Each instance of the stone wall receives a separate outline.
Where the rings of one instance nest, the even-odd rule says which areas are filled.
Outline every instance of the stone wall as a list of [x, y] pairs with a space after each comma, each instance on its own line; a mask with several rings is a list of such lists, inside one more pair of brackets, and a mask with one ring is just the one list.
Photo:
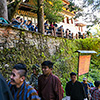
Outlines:
[[[58, 39], [57, 37], [47, 36], [42, 35], [38, 33], [33, 33], [33, 32], [20, 29], [15, 28], [10, 26], [0, 26], [0, 49], [7, 48], [11, 48], [16, 47], [16, 43], [17, 44], [22, 41], [24, 41], [21, 43], [25, 43], [25, 45], [27, 44], [31, 46], [36, 46], [37, 50], [38, 49], [44, 48], [45, 44], [46, 43], [48, 47], [49, 51], [49, 52], [51, 55], [55, 53], [56, 52], [56, 48], [59, 47], [60, 42], [58, 42], [62, 40], [60, 38]], [[41, 45], [39, 48], [40, 43]]]
[[74, 70], [77, 65], [77, 60], [78, 56], [76, 59], [77, 54], [72, 52], [77, 51], [77, 48], [74, 40], [69, 40], [64, 38], [49, 36], [43, 35], [38, 33], [34, 33], [29, 31], [24, 30], [15, 28], [10, 26], [0, 26], [0, 72], [2, 73], [5, 78], [9, 79], [9, 76], [11, 72], [12, 66], [16, 64], [17, 63], [23, 63], [27, 65], [28, 73], [27, 77], [29, 78], [31, 74], [32, 70], [31, 67], [33, 64], [37, 64], [41, 66], [41, 63], [46, 60], [50, 60], [50, 61], [54, 62], [54, 68], [53, 73], [55, 73], [58, 77], [62, 78], [60, 77], [66, 78], [72, 70]]

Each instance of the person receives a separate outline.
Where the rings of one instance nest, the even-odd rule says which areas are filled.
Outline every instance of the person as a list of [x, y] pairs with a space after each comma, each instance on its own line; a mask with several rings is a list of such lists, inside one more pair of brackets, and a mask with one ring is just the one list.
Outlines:
[[40, 66], [36, 64], [32, 66], [33, 73], [32, 73], [29, 83], [31, 86], [32, 84], [38, 93], [38, 80], [40, 69], [39, 68]]
[[49, 25], [47, 20], [44, 24], [44, 26], [46, 34], [50, 33], [49, 32]]
[[55, 21], [53, 25], [57, 28], [58, 26], [56, 22]]
[[58, 28], [58, 32], [60, 30], [61, 32], [61, 28], [64, 33], [64, 30], [63, 25], [62, 25]]
[[69, 38], [69, 29], [66, 29], [66, 38], [70, 39]]
[[3, 76], [0, 74], [0, 100], [13, 100], [13, 98], [9, 88]]
[[32, 21], [30, 20], [28, 20], [28, 22], [27, 26], [29, 31], [34, 31], [34, 26], [33, 28]]
[[91, 100], [100, 100], [100, 81], [95, 81], [94, 84], [96, 86], [90, 89], [91, 96]]
[[44, 24], [45, 29], [47, 29], [47, 27], [48, 25], [49, 27], [48, 22], [47, 20]]
[[66, 85], [65, 92], [66, 90], [66, 95], [71, 97], [69, 98], [72, 100], [84, 100], [86, 97], [86, 95], [82, 85], [79, 81], [76, 80], [76, 73], [72, 72], [70, 73], [71, 81], [69, 81]]
[[53, 26], [54, 24], [54, 30], [56, 34], [57, 30], [58, 26], [56, 22], [54, 22]]
[[84, 88], [87, 98], [89, 99], [88, 94], [89, 96], [88, 90], [90, 89], [90, 85], [87, 81], [87, 78], [85, 76], [83, 79], [83, 82], [81, 82]]
[[35, 32], [38, 32], [38, 24], [36, 24], [35, 28]]
[[23, 25], [22, 23], [22, 28], [26, 30], [28, 30], [27, 24], [27, 20], [24, 20]]
[[90, 81], [88, 81], [90, 86], [90, 87], [94, 87], [93, 83]]
[[14, 100], [40, 100], [40, 99], [36, 91], [33, 87], [26, 83], [25, 79], [27, 71], [26, 66], [25, 64], [19, 63], [15, 65], [14, 64], [13, 69], [10, 77], [11, 79], [12, 80], [8, 82], [8, 86], [9, 86], [13, 96]]
[[20, 18], [20, 25], [21, 29], [24, 21], [23, 18]]
[[54, 26], [52, 21], [50, 25], [50, 30], [54, 30]]
[[38, 82], [38, 93], [41, 98], [41, 100], [62, 100], [63, 96], [63, 92], [62, 88], [61, 83], [58, 77], [52, 74], [53, 64], [51, 61], [45, 61], [41, 64], [42, 66], [42, 71], [43, 73], [40, 77], [39, 75]]
[[20, 28], [20, 17], [16, 17], [16, 19], [12, 21], [12, 25], [15, 27]]

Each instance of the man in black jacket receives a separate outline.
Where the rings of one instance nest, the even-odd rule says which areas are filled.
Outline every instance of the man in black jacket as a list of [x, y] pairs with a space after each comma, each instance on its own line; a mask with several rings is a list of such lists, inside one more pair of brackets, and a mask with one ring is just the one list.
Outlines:
[[7, 83], [6, 82], [2, 75], [0, 73], [0, 100], [13, 100], [13, 98]]
[[69, 96], [70, 96], [71, 100], [84, 100], [86, 97], [86, 95], [82, 85], [79, 81], [76, 80], [76, 73], [72, 72], [71, 74], [70, 72], [71, 81], [69, 81], [66, 85], [65, 91], [66, 89], [66, 95]]

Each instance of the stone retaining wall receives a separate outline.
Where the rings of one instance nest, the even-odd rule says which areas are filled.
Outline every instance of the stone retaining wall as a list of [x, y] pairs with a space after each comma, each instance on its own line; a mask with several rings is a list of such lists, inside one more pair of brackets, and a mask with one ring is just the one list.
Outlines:
[[[27, 44], [31, 45], [29, 46], [34, 46], [34, 45], [38, 48], [36, 49], [40, 49], [44, 47], [45, 45], [46, 44], [47, 44], [50, 54], [54, 54], [56, 52], [56, 48], [59, 47], [60, 42], [58, 42], [62, 40], [61, 39], [56, 37], [49, 36], [45, 36], [38, 33], [33, 33], [33, 32], [20, 29], [15, 28], [10, 26], [0, 26], [0, 49], [7, 48], [11, 48], [16, 47], [16, 43], [17, 44], [20, 42]], [[38, 45], [41, 45], [41, 48], [39, 48], [40, 46]]]

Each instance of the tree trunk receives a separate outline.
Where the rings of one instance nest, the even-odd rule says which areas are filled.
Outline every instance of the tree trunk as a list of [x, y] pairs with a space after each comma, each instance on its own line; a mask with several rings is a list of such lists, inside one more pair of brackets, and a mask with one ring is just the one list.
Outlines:
[[8, 16], [7, 7], [7, 1], [5, 0], [0, 0], [0, 17], [2, 17], [8, 20]]
[[38, 2], [38, 14], [37, 12], [38, 20], [38, 32], [42, 33], [43, 35], [44, 33], [44, 12], [43, 1], [45, 0], [37, 0]]

